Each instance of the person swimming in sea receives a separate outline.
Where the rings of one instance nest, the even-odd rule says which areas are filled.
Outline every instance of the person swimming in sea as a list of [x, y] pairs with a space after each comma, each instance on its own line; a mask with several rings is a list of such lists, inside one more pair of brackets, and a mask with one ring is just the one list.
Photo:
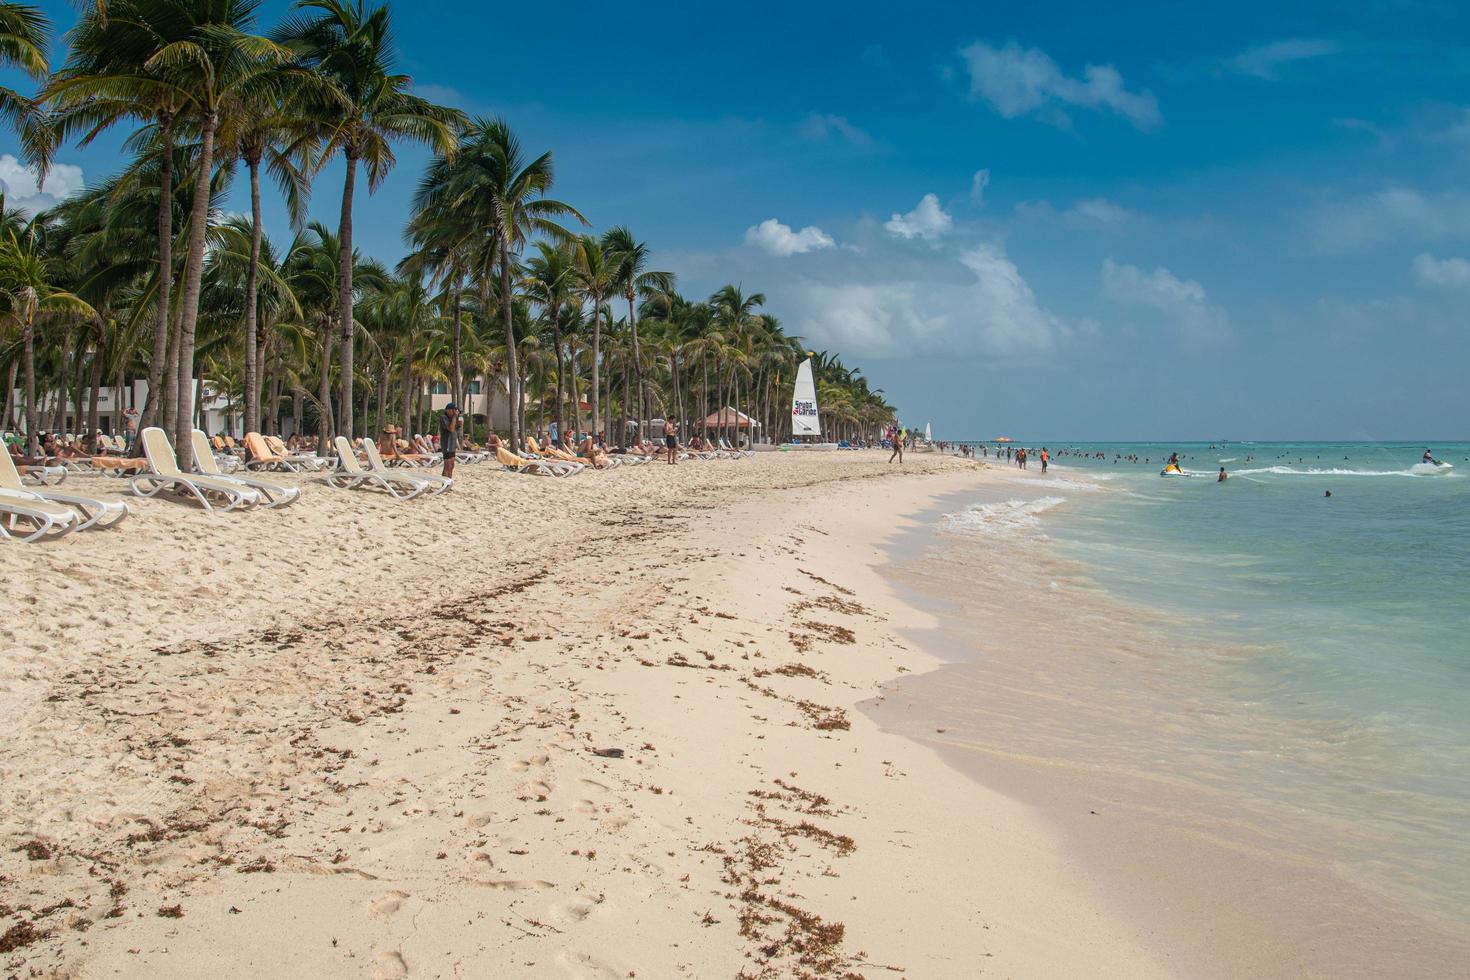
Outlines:
[[1220, 467], [1217, 479], [1217, 482], [1225, 482], [1227, 479], [1227, 475], [1224, 466]]

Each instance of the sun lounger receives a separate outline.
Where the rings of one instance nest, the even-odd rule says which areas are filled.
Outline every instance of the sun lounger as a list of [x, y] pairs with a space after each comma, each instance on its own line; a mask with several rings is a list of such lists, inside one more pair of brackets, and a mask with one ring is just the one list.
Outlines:
[[[16, 538], [27, 543], [43, 540], [55, 540], [78, 528], [81, 522], [77, 512], [66, 506], [39, 499], [31, 495], [0, 489], [0, 538], [11, 539]], [[23, 521], [30, 529], [24, 533], [16, 526]]]
[[261, 496], [258, 491], [240, 484], [206, 476], [185, 475], [178, 467], [177, 459], [164, 431], [156, 427], [147, 427], [140, 435], [150, 472], [133, 477], [130, 482], [133, 494], [150, 498], [165, 490], [171, 490], [182, 496], [190, 495], [209, 511], [215, 510], [210, 498], [223, 505], [220, 509], [230, 511], [242, 506], [253, 506], [260, 502]]
[[41, 465], [21, 465], [18, 470], [24, 482], [37, 486], [51, 486], [58, 485], [65, 481], [68, 472], [65, 468]]
[[259, 432], [249, 432], [244, 437], [246, 454], [245, 469], [254, 471], [271, 470], [287, 472], [295, 472], [309, 468], [304, 464], [294, 462], [286, 455], [273, 452]]
[[300, 497], [301, 491], [299, 487], [288, 487], [245, 476], [227, 475], [220, 470], [215, 457], [210, 451], [209, 441], [202, 431], [195, 429], [192, 436], [196, 469], [204, 476], [237, 484], [256, 491], [261, 495], [261, 505], [270, 508], [288, 505]]
[[[367, 459], [367, 470], [381, 475], [389, 473], [374, 441], [370, 439], [363, 439], [363, 446]], [[427, 482], [430, 486], [431, 493], [438, 494], [448, 490], [452, 485], [452, 478], [429, 474], [415, 474], [415, 478]]]
[[333, 460], [313, 453], [293, 452], [276, 436], [264, 436], [265, 443], [270, 452], [285, 459], [289, 463], [315, 472], [329, 470], [333, 465]]
[[8, 495], [19, 495], [71, 507], [79, 516], [79, 522], [74, 529], [81, 530], [95, 527], [100, 529], [114, 526], [129, 516], [132, 512], [130, 505], [121, 499], [96, 497], [25, 486], [20, 475], [8, 453], [0, 453], [0, 490], [6, 491]]
[[395, 498], [403, 500], [412, 499], [430, 491], [432, 487], [424, 478], [405, 473], [393, 472], [376, 472], [366, 469], [358, 459], [350, 441], [345, 436], [337, 436], [334, 443], [338, 453], [340, 469], [321, 477], [327, 485], [341, 489], [358, 489], [366, 487], [375, 487], [385, 490]]
[[501, 446], [496, 451], [496, 458], [506, 470], [535, 475], [566, 477], [580, 470], [570, 464], [553, 461], [527, 459], [512, 453]]

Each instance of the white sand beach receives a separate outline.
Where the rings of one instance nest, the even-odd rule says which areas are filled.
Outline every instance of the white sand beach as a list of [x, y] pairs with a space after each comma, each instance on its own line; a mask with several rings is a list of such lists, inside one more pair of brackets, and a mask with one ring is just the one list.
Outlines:
[[308, 485], [302, 502], [281, 512], [215, 516], [165, 500], [145, 500], [125, 531], [74, 535], [53, 545], [7, 549], [2, 703], [11, 731], [0, 751], [0, 901], [7, 909], [8, 973], [68, 976], [789, 976], [1154, 976], [1170, 972], [1026, 807], [956, 774], [929, 748], [880, 730], [853, 707], [898, 674], [935, 666], [896, 635], [927, 624], [875, 572], [880, 545], [934, 498], [992, 477], [981, 465], [935, 456], [910, 456], [901, 470], [880, 453], [827, 453], [638, 467], [561, 482], [463, 466], [452, 494], [411, 503]]

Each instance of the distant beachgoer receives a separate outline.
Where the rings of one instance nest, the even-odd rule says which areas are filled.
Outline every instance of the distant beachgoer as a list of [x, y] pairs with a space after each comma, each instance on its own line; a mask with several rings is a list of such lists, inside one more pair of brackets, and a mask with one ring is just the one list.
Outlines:
[[126, 450], [130, 454], [138, 434], [139, 413], [136, 408], [129, 407], [123, 411], [124, 431]]
[[667, 455], [667, 461], [669, 465], [676, 465], [676, 458], [678, 443], [676, 427], [672, 419], [666, 419], [664, 425], [665, 448]]
[[901, 429], [892, 441], [893, 451], [888, 462], [892, 463], [896, 457], [901, 465], [903, 461], [903, 432]]
[[457, 449], [463, 426], [463, 422], [458, 406], [451, 402], [446, 407], [440, 419], [439, 432], [439, 445], [442, 456], [442, 475], [447, 478], [452, 478], [456, 460]]
[[1324, 493], [1324, 497], [1330, 498], [1332, 496], [1332, 492], [1330, 490], [1326, 490]]
[[1047, 472], [1049, 461], [1049, 454], [1047, 448], [1043, 447], [1040, 454], [1041, 468], [1043, 475]]
[[1220, 467], [1217, 479], [1217, 482], [1225, 482], [1227, 479], [1227, 475], [1224, 466]]

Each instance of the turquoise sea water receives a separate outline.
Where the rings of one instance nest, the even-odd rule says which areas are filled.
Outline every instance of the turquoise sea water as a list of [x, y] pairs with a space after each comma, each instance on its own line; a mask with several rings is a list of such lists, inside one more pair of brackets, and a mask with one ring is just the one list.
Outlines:
[[[987, 503], [954, 515], [957, 526], [989, 540], [1018, 533], [1044, 536], [1044, 547], [1081, 562], [1104, 590], [1169, 616], [1181, 683], [1188, 684], [1190, 650], [1223, 644], [1244, 652], [1225, 668], [1234, 725], [1255, 728], [1233, 745], [1238, 764], [1222, 768], [1220, 779], [1348, 824], [1373, 828], [1376, 853], [1362, 859], [1395, 885], [1421, 892], [1425, 901], [1454, 917], [1470, 916], [1470, 553], [1470, 443], [1432, 444], [1436, 457], [1456, 469], [1424, 476], [1419, 443], [1076, 444], [1035, 441], [1049, 448], [1055, 460], [1048, 479], [1019, 482], [1017, 499]], [[1158, 473], [1171, 451], [1180, 452], [1188, 478], [1163, 478]], [[1222, 465], [1230, 479], [1215, 482]]]

